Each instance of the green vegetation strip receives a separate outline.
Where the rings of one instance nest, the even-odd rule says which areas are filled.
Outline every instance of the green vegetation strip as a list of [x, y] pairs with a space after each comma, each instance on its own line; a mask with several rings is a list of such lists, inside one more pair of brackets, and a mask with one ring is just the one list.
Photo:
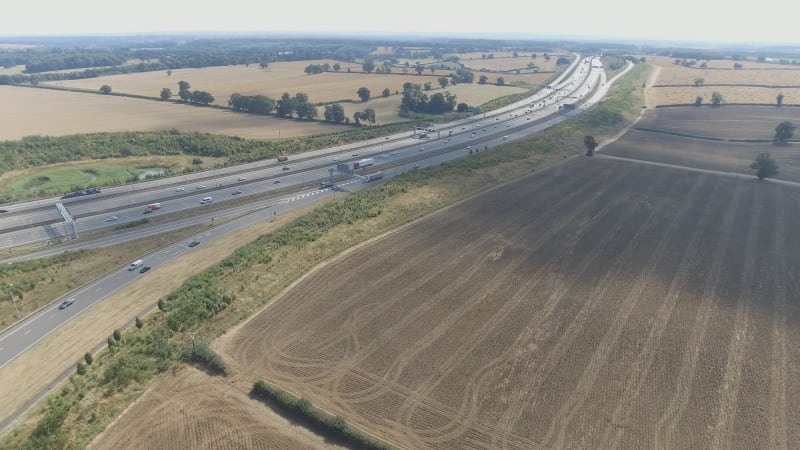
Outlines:
[[[610, 96], [601, 105], [571, 121], [566, 122], [527, 139], [431, 168], [404, 174], [374, 189], [347, 197], [344, 201], [325, 205], [273, 232], [261, 236], [212, 267], [190, 278], [174, 292], [158, 302], [159, 312], [139, 322], [144, 326], [127, 332], [119, 339], [108, 337], [108, 351], [100, 353], [82, 375], [73, 375], [56, 400], [51, 398], [37, 409], [37, 424], [19, 427], [0, 440], [0, 448], [83, 448], [135, 399], [141, 396], [150, 380], [187, 359], [187, 348], [200, 342], [209, 342], [256, 313], [280, 292], [321, 261], [365, 240], [494, 186], [507, 182], [570, 156], [583, 153], [584, 135], [612, 136], [638, 116], [642, 99], [641, 85], [649, 67], [640, 65], [613, 87]], [[421, 188], [434, 189], [436, 199], [404, 206], [394, 200], [412, 198]], [[216, 364], [225, 367], [225, 362], [210, 354], [188, 358], [206, 365]], [[264, 288], [262, 276], [274, 279]]]
[[255, 382], [252, 391], [252, 395], [278, 408], [282, 413], [300, 418], [311, 428], [325, 435], [332, 435], [347, 443], [351, 448], [375, 450], [394, 449], [395, 447], [367, 435], [346, 422], [343, 417], [331, 415], [317, 409], [306, 399], [297, 397], [289, 393], [276, 388], [260, 380]]

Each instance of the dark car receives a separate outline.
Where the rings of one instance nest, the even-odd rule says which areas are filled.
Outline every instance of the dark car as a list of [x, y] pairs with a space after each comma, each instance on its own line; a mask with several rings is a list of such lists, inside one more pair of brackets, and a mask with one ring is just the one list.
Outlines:
[[289, 166], [285, 166], [281, 169], [284, 171], [286, 171], [290, 170], [290, 167]]
[[231, 195], [238, 195], [242, 193], [242, 191], [240, 190], [236, 190], [234, 191], [233, 191]]
[[71, 298], [69, 299], [64, 301], [59, 305], [59, 309], [63, 310], [64, 309], [73, 304], [76, 300], [75, 298]]
[[144, 273], [150, 270], [152, 268], [149, 266], [144, 266], [140, 269], [139, 273]]
[[198, 240], [193, 240], [189, 245], [189, 247], [194, 247], [200, 244], [200, 241]]

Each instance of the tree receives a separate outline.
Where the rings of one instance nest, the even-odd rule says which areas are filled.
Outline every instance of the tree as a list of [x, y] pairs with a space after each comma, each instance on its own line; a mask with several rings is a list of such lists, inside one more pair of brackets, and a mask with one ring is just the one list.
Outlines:
[[367, 108], [363, 111], [361, 116], [362, 120], [366, 120], [373, 125], [376, 121], [375, 110], [371, 108]]
[[447, 87], [449, 83], [449, 79], [446, 77], [439, 77], [437, 80], [442, 89]]
[[704, 79], [702, 78], [695, 78], [694, 81], [694, 85], [697, 86], [702, 86], [704, 83]]
[[783, 102], [784, 96], [782, 93], [779, 93], [776, 98], [776, 103], [777, 107], [781, 107]]
[[796, 128], [791, 122], [787, 121], [783, 121], [775, 128], [774, 144], [786, 144], [793, 137], [793, 133]]
[[375, 68], [375, 65], [373, 60], [369, 59], [365, 60], [365, 61], [362, 66], [363, 72], [367, 73], [371, 73]]
[[712, 93], [712, 97], [711, 102], [714, 107], [720, 106], [723, 102], [723, 97], [721, 93], [715, 91], [715, 92]]
[[172, 93], [171, 89], [167, 88], [164, 88], [161, 90], [160, 97], [163, 100], [167, 100], [171, 98], [172, 97]]
[[371, 93], [367, 87], [360, 87], [356, 93], [363, 103], [364, 102], [368, 101], [370, 98]]
[[262, 69], [266, 69], [269, 65], [270, 64], [266, 61], [262, 61], [259, 63], [259, 67]]
[[772, 177], [778, 173], [778, 167], [775, 161], [771, 158], [769, 153], [763, 153], [758, 155], [754, 162], [750, 166], [750, 168], [756, 170], [756, 175], [760, 181], [766, 178]]
[[389, 89], [387, 88], [385, 88], [382, 92], [382, 96], [385, 97], [389, 97], [391, 93]]
[[184, 81], [180, 81], [178, 82], [179, 90], [179, 96], [183, 102], [189, 101], [189, 100], [191, 96], [191, 91], [189, 90], [191, 87], [189, 83]]
[[213, 103], [215, 99], [209, 92], [196, 90], [191, 93], [190, 97], [190, 101], [195, 104], [206, 105]]
[[362, 113], [357, 111], [358, 112], [355, 112], [353, 116], [354, 120], [356, 123], [356, 125], [360, 125], [360, 122], [362, 118]]
[[332, 67], [335, 72], [339, 72], [341, 69], [341, 65], [338, 63], [334, 63]]
[[141, 329], [143, 326], [143, 321], [137, 316], [135, 319], [135, 326], [138, 328], [136, 329]]
[[593, 156], [595, 150], [598, 145], [593, 136], [585, 136], [583, 142], [587, 149], [586, 156]]
[[104, 94], [109, 94], [112, 92], [112, 88], [108, 85], [105, 84], [100, 87], [99, 91]]
[[121, 333], [118, 329], [115, 329], [113, 333], [113, 337], [116, 342], [120, 342], [122, 338]]
[[291, 117], [295, 110], [292, 97], [286, 92], [282, 94], [281, 99], [276, 102], [276, 115], [283, 117]]
[[736, 70], [744, 68], [742, 64], [737, 62], [738, 63], [734, 63], [733, 68]]
[[307, 119], [312, 119], [318, 117], [318, 111], [316, 106], [308, 101], [308, 95], [304, 93], [296, 93], [293, 101], [295, 110], [300, 118]]
[[505, 85], [505, 81], [503, 77], [498, 77], [496, 81], [496, 84], [499, 86], [503, 86]]
[[484, 85], [488, 81], [488, 77], [486, 75], [482, 75], [479, 77], [478, 84]]
[[432, 88], [432, 83], [428, 81], [429, 82], [425, 82], [423, 86], [425, 91], [430, 91]]
[[171, 77], [172, 73], [172, 70], [167, 70], [166, 73], [168, 76], [169, 77]]
[[418, 63], [417, 62], [414, 69], [418, 76], [422, 74], [424, 70], [424, 66], [422, 64]]
[[701, 106], [703, 101], [703, 97], [701, 96], [697, 96], [694, 103], [694, 106]]
[[76, 368], [78, 376], [79, 375], [84, 375], [86, 372], [86, 366], [82, 363], [78, 362]]
[[336, 103], [334, 104], [325, 106], [324, 115], [325, 120], [330, 122], [341, 123], [346, 119], [344, 109], [340, 103]]
[[93, 357], [91, 353], [90, 352], [86, 352], [84, 356], [84, 359], [87, 365], [91, 365], [93, 361]]

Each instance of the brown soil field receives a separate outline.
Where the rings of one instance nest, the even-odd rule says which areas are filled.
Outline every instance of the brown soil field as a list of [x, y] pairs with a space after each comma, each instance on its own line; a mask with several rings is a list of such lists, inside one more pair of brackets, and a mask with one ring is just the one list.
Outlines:
[[485, 69], [489, 71], [504, 71], [518, 69], [527, 69], [528, 63], [534, 63], [540, 70], [549, 71], [557, 70], [556, 61], [561, 54], [550, 54], [551, 60], [546, 62], [542, 54], [538, 53], [536, 59], [532, 59], [529, 53], [523, 55], [521, 52], [519, 57], [512, 57], [510, 53], [506, 57], [494, 52], [495, 58], [481, 58], [481, 54], [472, 55], [468, 54], [461, 55], [459, 61], [465, 66], [473, 70], [478, 70]]
[[342, 128], [323, 124], [281, 119], [275, 117], [237, 114], [228, 111], [120, 97], [8, 86], [0, 86], [0, 96], [6, 101], [0, 102], [0, 140], [13, 140], [32, 135], [44, 135], [55, 136], [82, 133], [128, 131], [145, 131], [173, 129], [231, 135], [247, 138], [272, 139], [280, 138], [303, 136], [340, 130]]
[[[95, 90], [104, 84], [110, 85], [115, 92], [119, 92], [158, 97], [162, 88], [170, 88], [176, 97], [178, 92], [178, 81], [189, 81], [192, 90], [208, 91], [216, 98], [216, 104], [226, 105], [230, 95], [237, 92], [243, 95], [265, 95], [277, 100], [285, 91], [293, 95], [298, 92], [307, 93], [311, 102], [328, 102], [340, 100], [359, 100], [356, 91], [361, 87], [367, 87], [375, 97], [386, 88], [402, 91], [403, 83], [410, 82], [422, 84], [428, 80], [436, 85], [436, 77], [450, 74], [450, 70], [438, 73], [432, 78], [428, 70], [421, 76], [417, 76], [411, 67], [408, 74], [402, 74], [400, 70], [394, 70], [392, 74], [361, 74], [361, 64], [341, 63], [342, 67], [340, 73], [330, 72], [314, 75], [305, 75], [304, 70], [309, 64], [338, 63], [333, 60], [276, 63], [272, 63], [265, 71], [255, 64], [249, 66], [245, 65], [188, 69], [175, 69], [170, 77], [163, 71], [126, 74], [78, 80], [57, 81], [49, 84], [60, 86]], [[347, 73], [348, 66], [353, 73]]]
[[796, 146], [777, 146], [767, 143], [754, 144], [711, 141], [667, 135], [645, 131], [631, 130], [622, 137], [602, 150], [602, 154], [634, 159], [682, 166], [752, 175], [756, 174], [749, 167], [758, 154], [768, 152], [779, 166], [779, 173], [773, 178], [800, 183], [800, 154]]
[[773, 139], [776, 126], [783, 121], [789, 121], [795, 123], [800, 123], [800, 108], [794, 107], [783, 107], [779, 108], [772, 106], [724, 105], [718, 108], [706, 107], [678, 107], [660, 108], [645, 110], [636, 126], [672, 132], [708, 137], [739, 140], [746, 139]]
[[693, 68], [689, 68], [673, 64], [677, 58], [664, 56], [642, 55], [646, 57], [646, 62], [657, 65], [666, 69], [683, 70], [693, 71], [693, 73], [700, 73], [705, 69], [698, 67], [703, 63], [707, 63], [707, 69], [716, 69], [721, 71], [729, 71], [734, 72], [733, 65], [738, 62], [742, 64], [743, 68], [734, 70], [736, 72], [741, 72], [754, 69], [773, 70], [800, 70], [800, 66], [794, 65], [783, 65], [775, 63], [762, 63], [747, 60], [735, 61], [729, 59], [719, 60], [712, 59], [708, 61], [700, 59]]
[[183, 366], [174, 373], [165, 375], [161, 381], [155, 384], [112, 425], [102, 434], [98, 436], [89, 448], [108, 449], [147, 449], [162, 448], [194, 450], [199, 449], [252, 449], [259, 448], [292, 449], [310, 448], [323, 449], [346, 448], [325, 442], [323, 438], [298, 425], [293, 424], [260, 401], [250, 397], [249, 393], [252, 383], [232, 383], [225, 378], [212, 377], [189, 366]]
[[793, 187], [599, 158], [578, 158], [458, 204], [355, 249], [309, 274], [263, 311], [226, 337], [221, 349], [242, 374], [271, 382], [383, 439], [405, 448], [798, 448], [800, 440], [800, 366], [800, 312], [795, 274], [800, 268], [800, 240], [791, 238], [800, 221], [800, 197]]
[[[779, 165], [779, 173], [775, 178], [789, 181], [800, 182], [800, 154], [796, 144], [777, 146], [770, 142], [762, 143], [723, 142], [670, 135], [633, 129], [614, 142], [605, 147], [601, 152], [614, 156], [706, 169], [754, 175], [754, 171], [748, 168], [758, 154], [768, 152]], [[673, 132], [726, 139], [771, 139], [774, 135], [774, 130], [779, 122], [786, 120], [796, 123], [800, 122], [800, 109], [751, 106], [725, 106], [718, 108], [701, 108], [689, 107], [661, 108], [645, 111], [642, 118], [635, 126]]]

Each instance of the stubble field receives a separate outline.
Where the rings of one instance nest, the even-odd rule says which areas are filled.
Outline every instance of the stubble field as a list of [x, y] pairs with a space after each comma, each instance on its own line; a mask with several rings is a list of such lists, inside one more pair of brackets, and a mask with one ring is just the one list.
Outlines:
[[6, 101], [0, 102], [0, 140], [14, 140], [33, 135], [55, 136], [82, 133], [130, 131], [147, 131], [177, 129], [183, 131], [192, 131], [223, 134], [258, 139], [278, 139], [278, 129], [282, 138], [337, 131], [342, 128], [315, 122], [304, 122], [280, 119], [270, 116], [248, 115], [206, 108], [121, 97], [96, 95], [72, 92], [0, 86], [0, 96]]
[[382, 438], [406, 448], [796, 448], [800, 443], [800, 404], [791, 400], [800, 396], [800, 317], [793, 274], [800, 268], [800, 242], [792, 237], [800, 222], [800, 199], [791, 187], [617, 161], [581, 158], [474, 198], [357, 249], [313, 273], [227, 339], [223, 349], [243, 373], [274, 383]]
[[[722, 94], [725, 101], [729, 103], [755, 103], [768, 104], [775, 103], [777, 94], [784, 94], [784, 104], [800, 104], [800, 65], [781, 65], [773, 63], [760, 63], [749, 61], [738, 61], [743, 65], [742, 69], [733, 70], [734, 60], [699, 60], [693, 68], [674, 64], [675, 58], [647, 55], [647, 62], [660, 68], [655, 85], [683, 85], [679, 86], [651, 87], [646, 98], [648, 107], [670, 104], [692, 104], [697, 96], [702, 96], [706, 104], [710, 103], [712, 93], [716, 91]], [[695, 86], [695, 79], [703, 79], [703, 85]], [[703, 69], [698, 66], [705, 62], [708, 67]], [[713, 86], [722, 84], [727, 86]]]

